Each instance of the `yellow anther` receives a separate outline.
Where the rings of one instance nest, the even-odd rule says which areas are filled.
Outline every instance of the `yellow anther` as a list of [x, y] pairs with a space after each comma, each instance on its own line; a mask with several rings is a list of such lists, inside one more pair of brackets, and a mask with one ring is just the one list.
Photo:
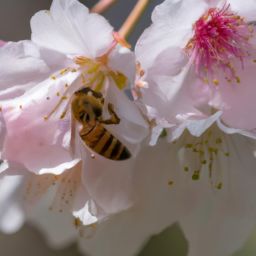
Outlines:
[[88, 74], [92, 74], [98, 72], [99, 68], [100, 68], [100, 64], [98, 63], [94, 64], [91, 65], [91, 66], [87, 71]]
[[224, 154], [227, 158], [228, 156], [229, 158], [230, 154], [229, 152], [225, 152]]
[[222, 139], [221, 138], [217, 138], [216, 140], [216, 144], [221, 144], [222, 143]]
[[188, 148], [192, 148], [193, 146], [193, 144], [186, 144], [186, 146], [184, 147]]
[[79, 228], [82, 224], [82, 223], [79, 218], [75, 218], [73, 223], [76, 228]]
[[187, 172], [189, 171], [189, 167], [188, 166], [184, 166], [184, 171]]
[[200, 171], [199, 170], [195, 170], [192, 176], [192, 180], [196, 181], [200, 179]]
[[60, 75], [63, 75], [68, 72], [68, 68], [64, 68], [66, 69], [62, 69], [60, 72]]
[[223, 186], [223, 183], [221, 182], [217, 184], [216, 187], [218, 190], [221, 190]]
[[241, 81], [240, 77], [236, 76], [236, 81], [239, 85], [241, 82]]
[[123, 89], [126, 85], [128, 80], [126, 76], [122, 73], [120, 72], [116, 72], [110, 71], [109, 74], [114, 81], [117, 86], [119, 89]]
[[174, 181], [170, 180], [168, 182], [169, 187], [170, 185], [171, 187], [174, 183]]
[[218, 86], [219, 84], [219, 80], [215, 79], [214, 78], [213, 82], [215, 86]]

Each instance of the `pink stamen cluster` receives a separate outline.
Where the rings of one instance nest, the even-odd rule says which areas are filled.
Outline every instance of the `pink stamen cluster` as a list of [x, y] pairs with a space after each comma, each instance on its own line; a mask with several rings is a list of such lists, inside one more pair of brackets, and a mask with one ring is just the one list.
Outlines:
[[245, 22], [243, 18], [231, 12], [229, 5], [224, 5], [222, 9], [214, 8], [209, 9], [206, 14], [201, 17], [194, 25], [194, 37], [189, 42], [186, 47], [186, 51], [191, 55], [195, 65], [196, 71], [199, 75], [207, 77], [214, 74], [217, 68], [221, 68], [226, 74], [229, 79], [237, 78], [233, 67], [232, 62], [234, 59], [239, 59], [242, 65], [245, 57], [250, 55], [249, 51], [251, 47], [249, 41], [252, 36], [253, 29], [249, 24]]

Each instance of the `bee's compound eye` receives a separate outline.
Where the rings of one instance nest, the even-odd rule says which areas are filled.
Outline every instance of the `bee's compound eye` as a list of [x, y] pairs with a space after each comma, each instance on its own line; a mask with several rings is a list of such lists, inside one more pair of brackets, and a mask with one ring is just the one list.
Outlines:
[[96, 108], [95, 107], [94, 112], [97, 117], [101, 117], [102, 115], [102, 109], [100, 108]]
[[90, 121], [90, 117], [87, 113], [85, 116], [85, 119], [88, 123]]

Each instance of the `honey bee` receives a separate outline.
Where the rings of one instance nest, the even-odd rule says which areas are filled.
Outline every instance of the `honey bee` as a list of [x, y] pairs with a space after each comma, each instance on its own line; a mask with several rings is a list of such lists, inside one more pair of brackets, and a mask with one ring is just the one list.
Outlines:
[[85, 87], [75, 92], [72, 99], [71, 104], [71, 111], [74, 119], [82, 125], [82, 128], [79, 133], [82, 140], [88, 147], [102, 156], [112, 160], [125, 160], [131, 157], [129, 150], [113, 135], [103, 126], [106, 125], [110, 125], [115, 124], [115, 125], [120, 123], [120, 119], [115, 112], [112, 104], [110, 102], [108, 105], [108, 111], [110, 115], [109, 119], [104, 120], [102, 115], [103, 111], [104, 100], [103, 95], [99, 92], [97, 92], [88, 87]]

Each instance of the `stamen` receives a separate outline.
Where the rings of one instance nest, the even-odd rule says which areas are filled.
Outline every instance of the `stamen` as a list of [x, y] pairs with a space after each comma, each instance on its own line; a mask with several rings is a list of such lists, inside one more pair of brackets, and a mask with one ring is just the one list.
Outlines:
[[[209, 180], [212, 185], [217, 189], [221, 189], [223, 186], [223, 182], [221, 176], [221, 170], [217, 169], [218, 157], [227, 157], [231, 154], [227, 150], [227, 145], [222, 137], [222, 133], [219, 131], [217, 127], [211, 127], [203, 134], [199, 137], [193, 137], [189, 134], [189, 142], [183, 148], [184, 152], [189, 159], [195, 159], [191, 162], [189, 164], [185, 162], [185, 164], [183, 167], [184, 172], [190, 174], [193, 181], [199, 181], [203, 172], [208, 171]], [[186, 136], [186, 142], [188, 139]]]
[[168, 184], [170, 187], [173, 186], [174, 182], [173, 180], [169, 180], [168, 183]]
[[103, 88], [106, 76], [105, 78], [105, 75], [101, 72], [98, 79], [99, 80], [95, 88], [95, 91], [100, 92]]
[[[194, 36], [188, 43], [185, 50], [191, 57], [194, 63], [196, 71], [203, 80], [206, 82], [209, 76], [214, 77], [218, 71], [224, 72], [226, 75], [226, 80], [230, 82], [234, 81], [239, 84], [241, 81], [232, 63], [237, 60], [240, 62], [242, 67], [245, 58], [250, 57], [250, 52], [253, 48], [249, 41], [253, 36], [254, 28], [245, 21], [244, 18], [237, 15], [232, 12], [229, 4], [225, 4], [221, 9], [217, 8], [210, 8], [194, 25]], [[219, 81], [214, 78], [212, 81], [214, 85], [219, 85]]]
[[[44, 120], [47, 121], [58, 109], [64, 101], [68, 99], [69, 98], [65, 95], [68, 93], [69, 87], [68, 88], [67, 84], [65, 84], [65, 88], [66, 88], [63, 95], [55, 106], [52, 110], [48, 115], [44, 116]], [[56, 95], [57, 95], [59, 98], [60, 94], [58, 91]]]

